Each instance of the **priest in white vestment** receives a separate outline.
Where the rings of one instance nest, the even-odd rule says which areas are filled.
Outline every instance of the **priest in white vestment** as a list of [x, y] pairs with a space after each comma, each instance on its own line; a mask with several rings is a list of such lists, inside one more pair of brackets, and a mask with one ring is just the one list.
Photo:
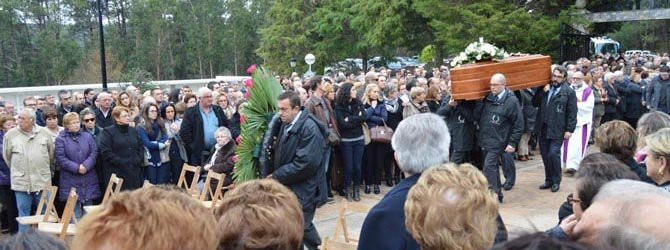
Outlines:
[[570, 87], [574, 89], [577, 99], [577, 105], [578, 109], [577, 116], [577, 124], [575, 130], [569, 140], [565, 140], [561, 151], [562, 161], [567, 173], [572, 175], [578, 170], [579, 164], [583, 157], [586, 151], [590, 137], [593, 122], [594, 102], [595, 101], [592, 89], [584, 81], [584, 75], [580, 72], [576, 72], [572, 74], [571, 84]]

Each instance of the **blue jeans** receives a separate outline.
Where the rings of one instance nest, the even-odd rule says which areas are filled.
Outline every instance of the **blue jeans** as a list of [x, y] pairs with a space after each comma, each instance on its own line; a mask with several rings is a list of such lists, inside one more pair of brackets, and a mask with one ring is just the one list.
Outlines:
[[[19, 217], [30, 216], [31, 214], [31, 210], [33, 205], [37, 206], [40, 198], [41, 192], [35, 192], [31, 193], [19, 191], [14, 191], [16, 199], [18, 213]], [[19, 224], [19, 232], [25, 232], [32, 227], [29, 225], [25, 225]], [[44, 208], [46, 211], [46, 203]], [[47, 197], [48, 200], [48, 194]]]
[[346, 142], [342, 141], [340, 145], [343, 160], [344, 170], [344, 187], [352, 187], [352, 175], [353, 177], [353, 185], [360, 185], [361, 181], [361, 167], [363, 158], [364, 148], [364, 140], [358, 140], [360, 141]]
[[146, 167], [146, 177], [148, 181], [152, 184], [156, 185], [161, 184], [165, 184], [169, 183], [170, 179], [170, 166], [169, 162], [165, 163], [164, 163], [159, 166], [154, 166], [150, 165]]
[[[83, 215], [83, 206], [89, 206], [93, 205], [93, 201], [91, 200], [87, 200], [89, 201], [81, 202], [77, 201], [76, 205], [75, 203], [74, 215], [77, 219], [77, 221], [79, 221]], [[63, 223], [65, 223], [64, 221]]]

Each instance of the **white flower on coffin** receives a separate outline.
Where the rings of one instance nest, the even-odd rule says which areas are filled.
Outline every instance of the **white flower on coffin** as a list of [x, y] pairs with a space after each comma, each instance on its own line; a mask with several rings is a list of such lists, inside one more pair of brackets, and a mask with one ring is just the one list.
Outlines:
[[453, 58], [452, 62], [450, 63], [452, 67], [456, 67], [465, 64], [467, 64], [484, 59], [495, 59], [499, 60], [510, 56], [502, 49], [498, 48], [491, 44], [484, 42], [483, 37], [480, 37], [478, 42], [471, 43], [466, 47], [464, 51], [457, 56]]

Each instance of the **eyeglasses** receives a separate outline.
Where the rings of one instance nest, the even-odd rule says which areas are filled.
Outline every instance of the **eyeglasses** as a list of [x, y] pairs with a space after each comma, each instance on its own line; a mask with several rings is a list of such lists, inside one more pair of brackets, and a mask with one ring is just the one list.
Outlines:
[[95, 118], [91, 118], [87, 119], [83, 119], [85, 123], [86, 122], [95, 122]]
[[553, 75], [554, 78], [565, 78], [563, 76], [557, 75]]

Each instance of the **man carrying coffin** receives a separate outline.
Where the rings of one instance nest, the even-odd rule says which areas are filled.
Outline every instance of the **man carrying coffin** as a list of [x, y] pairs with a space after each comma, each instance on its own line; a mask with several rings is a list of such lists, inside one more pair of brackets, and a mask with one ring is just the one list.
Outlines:
[[[486, 96], [483, 101], [479, 103], [475, 114], [479, 116], [479, 143], [483, 153], [484, 159], [483, 171], [491, 189], [498, 195], [498, 201], [503, 202], [503, 195], [501, 189], [500, 176], [498, 168], [499, 162], [504, 153], [513, 153], [516, 149], [524, 128], [524, 122], [523, 115], [520, 104], [512, 90], [506, 89], [506, 79], [504, 75], [497, 73], [491, 77], [490, 84], [491, 93]], [[505, 177], [507, 181], [511, 181], [515, 179], [515, 167], [513, 163], [511, 164], [502, 164]]]
[[551, 83], [542, 88], [537, 89], [535, 96], [533, 98], [533, 105], [539, 108], [536, 120], [536, 131], [538, 134], [539, 144], [545, 171], [545, 182], [538, 188], [543, 189], [551, 189], [552, 192], [556, 192], [560, 189], [561, 175], [561, 157], [560, 159], [561, 148], [564, 140], [568, 140], [574, 131], [576, 126], [577, 104], [575, 92], [566, 82], [567, 74], [567, 70], [563, 67], [559, 66], [552, 70], [552, 77]]
[[564, 140], [562, 149], [561, 150], [562, 162], [566, 168], [566, 172], [570, 175], [574, 175], [578, 168], [580, 162], [585, 154], [589, 139], [592, 126], [595, 99], [591, 88], [583, 80], [584, 75], [580, 71], [573, 73], [570, 86], [575, 92], [577, 100], [577, 105], [576, 128], [568, 140]]

